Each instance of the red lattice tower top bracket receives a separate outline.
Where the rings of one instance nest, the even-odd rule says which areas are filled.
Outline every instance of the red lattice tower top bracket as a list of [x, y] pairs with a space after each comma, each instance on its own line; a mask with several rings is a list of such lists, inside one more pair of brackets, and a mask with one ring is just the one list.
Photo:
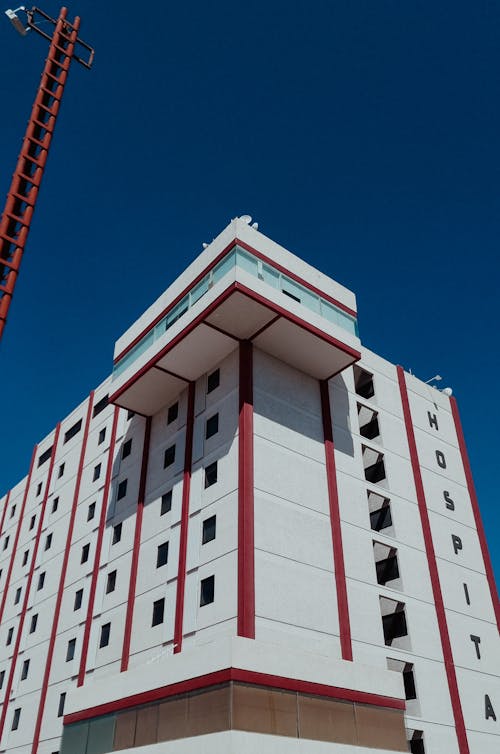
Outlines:
[[[57, 21], [36, 7], [27, 10], [22, 6], [15, 10], [7, 10], [6, 14], [18, 32], [24, 36], [31, 30], [48, 40], [50, 45], [39, 88], [34, 103], [0, 223], [0, 340], [3, 333], [35, 207], [71, 62], [75, 60], [86, 68], [91, 68], [94, 55], [93, 49], [78, 37], [80, 18], [76, 17], [72, 23], [67, 20], [67, 9], [62, 7]], [[52, 35], [38, 27], [39, 22], [53, 24]]]

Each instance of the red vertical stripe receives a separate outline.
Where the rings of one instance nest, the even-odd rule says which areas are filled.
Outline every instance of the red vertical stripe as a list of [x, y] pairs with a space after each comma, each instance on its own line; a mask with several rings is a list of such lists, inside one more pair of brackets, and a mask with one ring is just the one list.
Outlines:
[[40, 696], [33, 740], [32, 754], [36, 754], [38, 749], [41, 727], [45, 705], [55, 644], [57, 634], [58, 624], [71, 545], [82, 477], [94, 397], [93, 390], [89, 397], [85, 424], [72, 504], [70, 515], [67, 537], [63, 558], [53, 620]]
[[487, 578], [499, 632], [500, 632], [500, 604], [496, 587], [494, 574], [492, 566], [485, 534], [474, 484], [470, 465], [456, 399], [452, 397], [450, 400], [453, 417], [467, 485], [480, 544]]
[[182, 648], [185, 587], [186, 575], [187, 543], [189, 519], [189, 508], [193, 441], [194, 419], [195, 382], [190, 382], [188, 389], [188, 401], [186, 425], [186, 435], [183, 482], [181, 521], [179, 553], [179, 561], [177, 581], [175, 621], [174, 630], [174, 653], [180, 653]]
[[238, 492], [238, 636], [255, 639], [255, 584], [254, 541], [254, 451], [253, 412], [253, 348], [250, 341], [241, 341], [239, 352], [239, 391]]
[[83, 685], [85, 676], [90, 635], [97, 582], [98, 577], [100, 560], [106, 517], [109, 494], [111, 484], [114, 452], [116, 439], [119, 408], [115, 407], [114, 411], [108, 458], [99, 525], [90, 590], [86, 620], [85, 624], [77, 686]]
[[133, 619], [139, 555], [141, 536], [144, 505], [150, 444], [151, 425], [152, 421], [151, 417], [147, 417], [145, 426], [141, 470], [137, 507], [130, 579], [129, 584], [128, 600], [122, 652], [121, 667], [122, 672], [127, 670], [129, 662], [131, 635]]
[[443, 599], [428, 513], [427, 506], [420, 468], [404, 372], [402, 367], [398, 366], [397, 371], [405, 424], [420, 516], [434, 599], [443, 652], [444, 661], [455, 724], [460, 754], [469, 754], [469, 748], [457, 682]]
[[11, 493], [10, 489], [7, 494], [4, 506], [2, 513], [0, 524], [0, 536], [2, 535], [3, 529], [6, 513], [9, 503]]
[[328, 382], [323, 379], [320, 384], [322, 414], [326, 470], [333, 552], [339, 624], [341, 655], [344, 660], [353, 661], [350, 621], [348, 602], [340, 515], [333, 435], [332, 422]]
[[2, 712], [0, 719], [0, 738], [2, 736], [12, 688], [14, 675], [17, 661], [30, 592], [43, 525], [46, 507], [54, 465], [60, 431], [60, 423], [58, 423], [55, 432], [53, 448], [47, 479], [45, 490], [39, 515], [39, 520], [36, 535], [35, 543], [25, 590], [21, 613], [18, 625], [15, 645], [13, 655], [11, 660], [9, 676], [5, 692], [4, 702]]
[[0, 606], [0, 625], [2, 621], [13, 567], [15, 558], [17, 554], [18, 542], [22, 525], [23, 523], [25, 507], [30, 487], [32, 474], [38, 446], [36, 445], [33, 450], [30, 466], [22, 503], [14, 542], [13, 546], [3, 593], [2, 600]]

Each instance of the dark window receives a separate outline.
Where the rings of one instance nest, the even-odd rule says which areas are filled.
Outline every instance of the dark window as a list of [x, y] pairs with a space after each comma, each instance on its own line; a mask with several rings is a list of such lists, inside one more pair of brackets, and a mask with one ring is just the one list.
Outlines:
[[160, 515], [163, 515], [171, 511], [172, 505], [172, 489], [170, 491], [162, 495], [161, 502], [161, 508]]
[[64, 692], [60, 694], [58, 707], [58, 711], [57, 716], [61, 718], [64, 714], [64, 707], [65, 705], [66, 693]]
[[29, 550], [27, 550], [23, 553], [22, 566], [25, 566], [27, 562], [29, 555]]
[[380, 482], [386, 479], [386, 475], [383, 454], [373, 449], [366, 446], [362, 446], [362, 451], [365, 479], [369, 482], [375, 484]]
[[214, 594], [215, 578], [213, 575], [202, 580], [200, 586], [200, 607], [214, 602]]
[[399, 578], [399, 570], [397, 556], [396, 554], [390, 554], [387, 558], [380, 560], [376, 563], [376, 568], [377, 582], [382, 585]]
[[120, 542], [122, 534], [122, 523], [120, 522], [113, 527], [113, 531], [112, 542], [113, 545], [119, 542]]
[[124, 479], [119, 483], [117, 493], [117, 500], [119, 500], [126, 496], [127, 488], [127, 479]]
[[29, 530], [32, 530], [34, 527], [36, 519], [36, 515], [33, 515], [31, 518], [30, 523]]
[[394, 607], [386, 614], [382, 616], [382, 620], [385, 644], [391, 646], [393, 641], [398, 638], [408, 635], [407, 623], [406, 620], [404, 603], [398, 603], [391, 601]]
[[50, 549], [52, 542], [52, 533], [49, 533], [46, 538], [45, 545], [45, 550], [46, 550]]
[[39, 590], [43, 589], [44, 584], [45, 580], [45, 572], [43, 572], [39, 574], [38, 584], [37, 586], [37, 590]]
[[108, 395], [105, 395], [101, 400], [96, 403], [93, 409], [93, 417], [97, 416], [100, 413], [107, 407], [108, 403]]
[[122, 450], [122, 459], [124, 459], [130, 455], [131, 453], [132, 443], [132, 439], [128, 439], [123, 445]]
[[10, 512], [10, 518], [14, 517], [16, 509], [16, 505], [13, 505]]
[[106, 588], [106, 594], [107, 594], [114, 591], [115, 590], [116, 582], [116, 577], [117, 571], [115, 570], [111, 572], [110, 572], [107, 577]]
[[13, 636], [14, 630], [13, 626], [8, 629], [6, 644], [8, 646], [11, 644]]
[[42, 488], [42, 482], [39, 482], [37, 486], [36, 495], [37, 496], [39, 496], [41, 492]]
[[74, 611], [79, 610], [82, 604], [83, 594], [83, 589], [78, 589], [75, 594], [74, 605]]
[[52, 446], [40, 455], [38, 462], [38, 467], [39, 467], [51, 458], [53, 449], [53, 446]]
[[205, 480], [204, 485], [206, 489], [211, 486], [217, 482], [217, 460], [207, 466], [205, 469]]
[[127, 421], [134, 417], [135, 416], [135, 412], [131, 410], [128, 410], [127, 417]]
[[165, 599], [163, 598], [156, 601], [153, 604], [152, 627], [163, 623], [164, 617], [164, 611]]
[[156, 567], [158, 568], [166, 564], [168, 560], [168, 553], [169, 543], [165, 542], [158, 546], [157, 551], [157, 562]]
[[29, 633], [33, 633], [36, 631], [38, 616], [38, 614], [34, 614], [31, 619]]
[[208, 374], [207, 381], [207, 393], [210, 393], [218, 387], [220, 383], [220, 371], [221, 370], [217, 369], [209, 375]]
[[410, 754], [425, 754], [425, 750], [423, 736], [423, 732], [415, 730], [412, 734], [412, 738], [408, 740], [409, 750]]
[[93, 476], [93, 481], [95, 481], [100, 477], [101, 469], [101, 464], [99, 463], [94, 467]]
[[30, 660], [28, 659], [23, 662], [23, 663], [20, 680], [24, 680], [27, 678], [29, 670]]
[[56, 512], [58, 508], [59, 498], [60, 497], [56, 497], [53, 499], [52, 506], [52, 513]]
[[359, 426], [360, 428], [360, 435], [368, 439], [375, 439], [380, 437], [380, 430], [378, 418], [378, 413], [368, 407], [358, 403], [357, 406]]
[[82, 425], [82, 421], [81, 419], [77, 422], [65, 433], [64, 438], [64, 444], [68, 442], [70, 440], [81, 430]]
[[66, 662], [70, 661], [74, 659], [76, 644], [76, 638], [73, 638], [68, 641], [66, 657]]
[[14, 604], [18, 604], [20, 600], [22, 592], [22, 588], [20, 587], [18, 587], [16, 591], [14, 602]]
[[82, 564], [88, 561], [89, 556], [90, 544], [88, 543], [82, 547], [81, 558], [81, 564]]
[[89, 506], [88, 508], [87, 521], [89, 521], [93, 519], [95, 515], [96, 503], [97, 502], [92, 502]]
[[5, 538], [3, 545], [3, 550], [6, 550], [8, 546], [9, 542], [9, 536], [8, 534]]
[[385, 528], [392, 526], [392, 520], [390, 507], [389, 503], [380, 508], [371, 512], [370, 515], [370, 524], [372, 529], [376, 531], [380, 531]]
[[3, 671], [0, 671], [0, 690], [3, 686], [5, 675], [5, 670], [1, 670]]
[[167, 417], [167, 424], [169, 424], [176, 420], [178, 417], [178, 402], [176, 402], [169, 407]]
[[110, 631], [111, 623], [105, 623], [101, 628], [101, 633], [100, 637], [99, 648], [105, 647], [109, 645]]
[[403, 678], [405, 693], [405, 698], [408, 700], [413, 700], [417, 698], [414, 674], [413, 669], [413, 665], [408, 662], [403, 672]]
[[207, 420], [206, 425], [206, 439], [208, 439], [217, 433], [219, 428], [219, 417], [218, 413], [212, 416]]
[[98, 436], [98, 445], [102, 444], [105, 440], [106, 434], [106, 427], [105, 427], [101, 429]]
[[164, 457], [164, 468], [165, 468], [173, 464], [175, 460], [175, 453], [176, 447], [174, 444], [165, 450]]
[[354, 369], [354, 374], [355, 390], [357, 394], [367, 399], [368, 399], [374, 396], [374, 392], [373, 375], [355, 364]]
[[59, 467], [58, 474], [58, 478], [60, 478], [63, 476], [65, 468], [65, 463], [62, 463]]
[[216, 535], [216, 516], [214, 515], [203, 521], [202, 528], [202, 544], [204, 544], [215, 539]]
[[15, 708], [12, 723], [11, 730], [17, 730], [19, 726], [20, 717], [21, 713], [21, 708]]

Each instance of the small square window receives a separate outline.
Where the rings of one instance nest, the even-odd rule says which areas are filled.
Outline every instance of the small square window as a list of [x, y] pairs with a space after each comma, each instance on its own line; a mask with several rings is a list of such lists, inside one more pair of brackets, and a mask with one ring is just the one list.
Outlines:
[[212, 416], [207, 420], [206, 425], [206, 439], [208, 439], [217, 433], [219, 428], [219, 414], [217, 413]]
[[60, 694], [58, 707], [58, 711], [57, 716], [61, 718], [64, 714], [64, 707], [65, 705], [66, 693], [64, 692]]
[[36, 515], [33, 515], [31, 518], [30, 523], [29, 530], [32, 530], [34, 527], [36, 519]]
[[31, 660], [27, 659], [23, 663], [20, 680], [25, 680], [28, 676], [30, 661]]
[[39, 574], [37, 589], [39, 591], [43, 589], [45, 581], [45, 577], [46, 573], [44, 572], [43, 572]]
[[217, 482], [218, 476], [217, 461], [216, 461], [205, 467], [205, 480], [204, 485], [206, 489], [211, 486]]
[[93, 476], [93, 481], [95, 481], [100, 477], [101, 471], [101, 464], [99, 463], [94, 467]]
[[58, 478], [61, 478], [64, 474], [65, 467], [65, 463], [62, 463], [59, 467], [58, 474]]
[[34, 614], [31, 619], [30, 627], [29, 632], [30, 634], [35, 632], [37, 627], [38, 615], [39, 614]]
[[66, 657], [66, 662], [70, 661], [74, 659], [76, 644], [76, 638], [73, 638], [68, 641]]
[[39, 496], [41, 494], [42, 488], [42, 482], [39, 482], [37, 486], [36, 496]]
[[171, 465], [175, 462], [175, 453], [176, 447], [174, 444], [165, 450], [164, 457], [164, 468], [166, 468]]
[[113, 527], [112, 545], [116, 544], [116, 543], [120, 542], [122, 534], [122, 524], [121, 522], [117, 524]]
[[157, 562], [156, 566], [157, 568], [161, 567], [166, 564], [167, 564], [168, 560], [168, 553], [169, 545], [168, 540], [167, 542], [160, 544], [157, 549]]
[[5, 670], [1, 670], [3, 671], [0, 671], [0, 690], [3, 686], [3, 685], [5, 677]]
[[82, 564], [88, 561], [89, 556], [90, 544], [88, 543], [82, 547], [81, 558], [81, 564]]
[[13, 505], [10, 511], [10, 518], [13, 518], [15, 514], [16, 509], [16, 505]]
[[210, 393], [218, 387], [220, 383], [220, 371], [221, 370], [217, 369], [209, 375], [208, 374], [207, 381], [207, 393]]
[[21, 708], [16, 708], [14, 711], [13, 719], [12, 723], [11, 730], [17, 730], [19, 726], [20, 717], [21, 713]]
[[202, 530], [202, 544], [208, 543], [210, 541], [214, 540], [216, 536], [216, 516], [214, 515], [203, 521]]
[[131, 410], [128, 410], [127, 417], [127, 422], [135, 416], [135, 412]]
[[5, 538], [3, 545], [3, 550], [6, 550], [8, 546], [9, 542], [9, 536], [8, 534]]
[[101, 399], [94, 405], [93, 412], [93, 418], [94, 418], [106, 408], [108, 404], [108, 395], [106, 395]]
[[122, 459], [124, 459], [130, 455], [131, 453], [132, 443], [132, 439], [129, 439], [123, 444], [122, 449]]
[[49, 533], [46, 538], [45, 543], [45, 548], [43, 549], [47, 550], [50, 549], [52, 542], [52, 533]]
[[105, 623], [101, 628], [101, 633], [100, 637], [99, 648], [105, 647], [109, 645], [111, 623]]
[[127, 479], [124, 479], [119, 483], [117, 493], [117, 500], [119, 500], [126, 496], [127, 488]]
[[212, 575], [202, 580], [200, 586], [200, 606], [204, 606], [214, 602], [214, 595], [215, 577]]
[[156, 601], [153, 604], [152, 627], [163, 623], [164, 617], [164, 613], [165, 599], [163, 598]]
[[167, 417], [167, 424], [170, 424], [178, 418], [178, 402], [176, 402], [169, 407]]
[[19, 604], [22, 592], [22, 588], [20, 587], [18, 587], [16, 591], [14, 602], [15, 605]]
[[92, 520], [95, 516], [96, 502], [92, 502], [88, 507], [87, 520], [88, 521]]
[[8, 630], [6, 645], [9, 646], [12, 642], [13, 635], [14, 631], [14, 628], [12, 627], [11, 626]]
[[106, 426], [99, 431], [98, 440], [98, 445], [102, 444], [105, 440], [106, 434]]
[[163, 515], [171, 511], [172, 505], [172, 489], [170, 491], [162, 495], [161, 502], [161, 508], [160, 515]]
[[106, 594], [113, 592], [115, 589], [116, 583], [116, 579], [117, 571], [115, 570], [111, 572], [110, 572], [107, 577], [106, 588]]
[[52, 513], [56, 512], [58, 508], [59, 498], [60, 497], [56, 497], [53, 499], [52, 506]]
[[23, 553], [22, 566], [25, 566], [27, 563], [29, 555], [29, 550], [27, 550]]
[[74, 605], [74, 611], [76, 611], [80, 609], [82, 604], [83, 594], [83, 589], [78, 589], [75, 594]]

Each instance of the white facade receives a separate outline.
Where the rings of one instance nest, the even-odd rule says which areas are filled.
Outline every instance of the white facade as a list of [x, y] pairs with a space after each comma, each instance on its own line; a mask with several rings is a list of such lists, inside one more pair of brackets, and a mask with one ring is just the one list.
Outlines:
[[[454, 401], [361, 346], [357, 333], [354, 295], [239, 220], [232, 222], [115, 345], [115, 372], [35, 447], [29, 475], [0, 500], [0, 674], [2, 702], [0, 752], [30, 754], [141, 751], [153, 754], [263, 751], [307, 754], [406, 751], [429, 754], [497, 754], [500, 749], [500, 614]], [[229, 687], [231, 716], [226, 726], [222, 701], [219, 728], [190, 716], [184, 734], [161, 733], [163, 712], [152, 705], [166, 703], [166, 720], [181, 696]], [[253, 714], [246, 695], [264, 688], [270, 689], [266, 705], [279, 705], [268, 730], [260, 728], [266, 713]], [[64, 720], [67, 731], [85, 729], [88, 743], [60, 743]], [[117, 739], [133, 711], [135, 738], [128, 748]], [[147, 714], [154, 715], [157, 739], [141, 729]], [[384, 749], [384, 728], [393, 730]]]

